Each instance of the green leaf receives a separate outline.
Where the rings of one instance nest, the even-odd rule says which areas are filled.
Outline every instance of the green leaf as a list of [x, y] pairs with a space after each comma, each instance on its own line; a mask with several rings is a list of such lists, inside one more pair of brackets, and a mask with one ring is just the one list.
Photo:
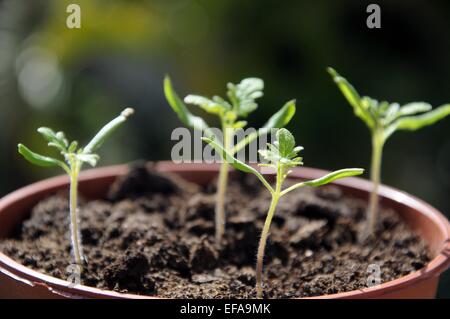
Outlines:
[[219, 144], [214, 140], [206, 137], [202, 137], [202, 140], [208, 143], [221, 155], [222, 159], [231, 165], [235, 168], [244, 172], [251, 173], [253, 173], [257, 172], [255, 169], [248, 165], [237, 159], [228, 152]]
[[208, 131], [208, 126], [206, 123], [201, 117], [195, 116], [188, 110], [186, 106], [176, 93], [173, 88], [169, 77], [167, 75], [164, 80], [164, 92], [167, 100], [172, 109], [173, 109], [182, 123], [191, 128], [201, 131]]
[[270, 129], [275, 128], [281, 128], [288, 124], [294, 115], [296, 111], [296, 100], [291, 100], [286, 103], [280, 110], [273, 115], [269, 119], [263, 127], [255, 132], [251, 133], [238, 143], [233, 149], [233, 154], [237, 152], [253, 141], [261, 135], [269, 133]]
[[223, 99], [222, 97], [218, 96], [213, 96], [212, 100], [217, 103], [222, 104], [225, 109], [230, 110], [232, 109], [232, 107], [229, 102]]
[[255, 100], [263, 96], [264, 83], [261, 79], [257, 78], [246, 78], [236, 85], [232, 83], [227, 83], [228, 90], [227, 94], [235, 109], [236, 113], [240, 116], [244, 117], [255, 110], [257, 107]]
[[134, 112], [134, 110], [130, 108], [127, 108], [117, 117], [104, 126], [94, 137], [88, 144], [84, 149], [84, 154], [90, 154], [97, 150], [113, 132], [125, 122], [129, 116], [131, 116]]
[[[385, 127], [391, 124], [396, 120], [404, 116], [414, 115], [414, 114], [426, 112], [431, 110], [433, 108], [430, 104], [422, 102], [412, 102], [400, 107], [398, 103], [392, 103], [388, 109], [385, 113], [382, 122]], [[391, 131], [393, 129], [388, 127], [387, 131]]]
[[364, 172], [364, 169], [356, 168], [352, 168], [348, 169], [342, 169], [328, 174], [320, 178], [295, 184], [286, 189], [281, 192], [281, 196], [282, 196], [298, 188], [306, 186], [316, 187], [327, 184], [335, 180], [347, 177], [355, 176], [360, 175]]
[[280, 161], [281, 161], [281, 157], [279, 154], [278, 150], [275, 151], [271, 149], [268, 149], [264, 150], [258, 150], [258, 152], [262, 157], [264, 159], [272, 163], [276, 163]]
[[68, 152], [71, 153], [75, 152], [78, 147], [78, 143], [77, 141], [73, 141], [70, 145], [68, 149]]
[[226, 104], [219, 103], [217, 97], [216, 98], [217, 101], [215, 101], [205, 97], [197, 95], [189, 95], [185, 97], [184, 102], [188, 104], [192, 104], [198, 106], [207, 112], [212, 114], [216, 114], [220, 116], [224, 114], [229, 108]]
[[382, 122], [383, 125], [386, 125], [390, 123], [394, 120], [399, 117], [400, 107], [401, 106], [397, 103], [391, 103], [385, 113]]
[[62, 167], [66, 165], [62, 162], [56, 159], [38, 154], [32, 151], [22, 144], [18, 144], [18, 152], [27, 160], [32, 164], [44, 167], [53, 167], [58, 166]]
[[279, 151], [280, 156], [283, 157], [288, 158], [289, 156], [292, 152], [295, 146], [295, 140], [294, 136], [286, 129], [282, 128], [277, 131], [276, 135], [277, 141], [274, 143], [277, 147]]
[[96, 166], [100, 158], [97, 154], [77, 154], [76, 156], [78, 160], [82, 162], [87, 163], [91, 166], [94, 167]]
[[444, 118], [450, 114], [450, 103], [437, 108], [427, 113], [419, 115], [413, 116], [409, 116], [400, 118], [395, 122], [393, 124], [397, 130], [411, 130], [411, 131], [419, 129], [423, 127], [431, 125]]
[[353, 86], [344, 78], [337, 73], [333, 68], [329, 67], [327, 70], [349, 103], [353, 108], [354, 114], [363, 120], [370, 128], [374, 128], [375, 125], [374, 120], [371, 115], [368, 108], [369, 105], [364, 105], [361, 101], [361, 97]]
[[45, 127], [41, 127], [37, 129], [37, 133], [38, 132], [49, 142], [55, 142], [59, 141], [59, 138], [57, 138], [56, 133], [50, 128]]
[[328, 174], [318, 179], [303, 182], [305, 185], [310, 186], [317, 187], [322, 185], [327, 184], [335, 180], [347, 177], [355, 176], [363, 174], [364, 170], [365, 169], [355, 168], [351, 168], [349, 169], [342, 169]]
[[274, 114], [272, 116], [266, 123], [263, 127], [263, 129], [265, 129], [269, 130], [272, 128], [281, 128], [287, 125], [290, 121], [294, 115], [296, 111], [296, 100], [290, 100], [277, 112]]
[[427, 112], [431, 110], [432, 110], [432, 106], [428, 103], [422, 102], [413, 102], [405, 105], [400, 108], [398, 115], [401, 116], [406, 116], [415, 114], [420, 113]]
[[258, 150], [259, 154], [266, 160], [268, 160], [271, 164], [268, 166], [276, 167], [278, 163], [279, 163], [286, 168], [298, 166], [303, 164], [301, 157], [297, 157], [298, 152], [299, 152], [304, 148], [300, 146], [295, 147], [295, 140], [292, 134], [286, 129], [282, 128], [277, 131], [276, 136], [277, 140], [275, 141], [273, 145], [268, 143], [268, 150]]
[[247, 121], [239, 121], [235, 122], [232, 126], [232, 128], [236, 129], [240, 129], [245, 127], [247, 125]]
[[67, 150], [68, 143], [64, 135], [65, 134], [61, 132], [55, 133], [52, 129], [45, 127], [40, 127], [42, 128], [38, 128], [37, 132], [41, 134], [48, 142], [48, 146], [57, 148], [60, 152], [66, 152]]
[[222, 147], [222, 146], [212, 139], [206, 137], [202, 137], [202, 140], [208, 143], [221, 155], [222, 159], [228, 163], [236, 169], [247, 173], [251, 173], [258, 177], [263, 184], [267, 187], [270, 192], [273, 192], [273, 190], [269, 183], [265, 179], [257, 170], [241, 161], [237, 159]]

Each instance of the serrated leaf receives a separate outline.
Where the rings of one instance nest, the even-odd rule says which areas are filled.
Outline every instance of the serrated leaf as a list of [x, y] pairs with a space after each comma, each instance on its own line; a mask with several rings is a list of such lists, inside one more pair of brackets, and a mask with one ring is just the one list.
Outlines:
[[227, 83], [228, 90], [227, 95], [232, 103], [238, 116], [246, 117], [250, 113], [254, 111], [257, 107], [256, 99], [263, 96], [264, 83], [261, 79], [257, 78], [246, 78], [236, 85], [232, 83]]
[[288, 158], [289, 156], [292, 152], [295, 146], [295, 140], [294, 136], [286, 129], [282, 128], [278, 130], [276, 134], [277, 142], [275, 142], [278, 149], [281, 157], [283, 157]]
[[222, 115], [226, 112], [228, 108], [225, 105], [218, 102], [202, 96], [198, 95], [189, 95], [185, 97], [184, 102], [188, 104], [192, 104], [198, 106], [207, 112], [213, 114]]
[[364, 106], [361, 102], [361, 98], [356, 90], [346, 79], [341, 76], [332, 68], [328, 68], [327, 70], [349, 103], [353, 108], [354, 114], [360, 118], [372, 129], [375, 125], [374, 120], [371, 115], [367, 107]]
[[281, 158], [278, 152], [274, 152], [273, 150], [267, 149], [265, 150], [258, 150], [258, 152], [261, 156], [264, 159], [273, 163], [279, 162], [281, 159]]
[[48, 142], [48, 146], [57, 148], [60, 152], [66, 152], [67, 150], [67, 141], [65, 138], [64, 134], [61, 132], [55, 133], [52, 129], [45, 127], [40, 127], [42, 128], [38, 128], [37, 132], [41, 134]]
[[44, 167], [53, 167], [58, 166], [63, 167], [64, 164], [60, 161], [56, 159], [38, 154], [32, 151], [22, 144], [18, 144], [18, 152], [27, 160], [32, 164]]
[[250, 134], [236, 145], [233, 150], [233, 154], [237, 152], [250, 143], [255, 140], [258, 136], [266, 134], [273, 128], [281, 128], [288, 124], [294, 115], [296, 111], [296, 100], [291, 100], [286, 103], [279, 111], [272, 115], [263, 127], [255, 132]]
[[77, 154], [76, 156], [78, 160], [82, 162], [87, 163], [91, 166], [94, 167], [96, 166], [100, 158], [97, 154]]
[[267, 143], [268, 149], [266, 150], [260, 150], [258, 151], [262, 158], [263, 158], [271, 163], [274, 168], [278, 163], [282, 164], [285, 168], [294, 167], [302, 164], [302, 158], [297, 156], [299, 151], [300, 151], [304, 148], [300, 146], [295, 147], [295, 140], [292, 134], [286, 129], [282, 128], [277, 131], [276, 136], [277, 140], [273, 144]]
[[290, 154], [289, 153], [288, 158], [292, 158], [296, 157], [298, 153], [304, 149], [302, 146], [296, 146], [298, 147], [294, 147], [294, 148]]
[[227, 101], [221, 97], [216, 95], [214, 96], [213, 96], [212, 100], [217, 103], [221, 104], [225, 109], [230, 110], [232, 109], [232, 105]]
[[240, 106], [238, 113], [239, 116], [244, 117], [249, 116], [247, 115], [253, 112], [253, 111], [257, 109], [258, 106], [257, 103], [248, 101], [244, 101]]
[[174, 90], [171, 83], [170, 79], [167, 75], [164, 80], [164, 92], [167, 100], [172, 109], [173, 109], [182, 123], [191, 128], [201, 131], [207, 132], [209, 128], [205, 121], [201, 117], [195, 116], [188, 110], [186, 106]]

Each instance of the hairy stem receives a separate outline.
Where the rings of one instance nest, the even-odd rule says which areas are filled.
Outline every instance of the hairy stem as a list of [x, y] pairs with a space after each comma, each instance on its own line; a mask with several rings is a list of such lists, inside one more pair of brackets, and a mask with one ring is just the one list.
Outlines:
[[277, 176], [276, 187], [275, 191], [272, 195], [272, 199], [266, 218], [261, 235], [259, 243], [257, 255], [256, 274], [256, 284], [257, 298], [263, 298], [263, 264], [266, 245], [270, 229], [271, 222], [273, 218], [278, 203], [280, 198], [281, 185], [283, 180], [282, 173], [282, 168], [279, 166], [277, 170]]
[[78, 226], [79, 222], [78, 215], [78, 198], [77, 200], [78, 192], [78, 178], [79, 172], [81, 168], [79, 163], [77, 161], [73, 161], [72, 170], [70, 177], [70, 223], [71, 241], [73, 257], [76, 263], [79, 267], [82, 272], [83, 266], [83, 262], [84, 258], [82, 250], [81, 241], [81, 236], [80, 231]]
[[[221, 165], [219, 174], [217, 190], [217, 197], [215, 209], [216, 239], [218, 243], [223, 236], [225, 229], [225, 198], [228, 181], [229, 169], [229, 163], [224, 159]], [[223, 145], [226, 151], [230, 151], [232, 143], [231, 139], [232, 139], [233, 130], [224, 124], [223, 127]]]
[[375, 132], [372, 138], [372, 148], [371, 171], [371, 179], [373, 186], [370, 196], [369, 203], [367, 221], [367, 229], [366, 238], [375, 234], [378, 217], [379, 204], [378, 191], [380, 183], [381, 165], [383, 144], [384, 144], [381, 132]]

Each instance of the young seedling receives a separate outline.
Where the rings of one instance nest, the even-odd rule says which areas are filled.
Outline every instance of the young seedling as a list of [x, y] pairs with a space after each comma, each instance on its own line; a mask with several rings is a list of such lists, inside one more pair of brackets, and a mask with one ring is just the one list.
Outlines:
[[224, 160], [235, 168], [241, 171], [254, 174], [263, 184], [271, 194], [272, 198], [262, 231], [257, 254], [256, 277], [256, 289], [258, 298], [262, 298], [263, 290], [262, 278], [264, 253], [272, 219], [275, 213], [277, 205], [281, 197], [298, 188], [306, 186], [311, 186], [315, 187], [327, 184], [337, 179], [363, 174], [363, 169], [356, 168], [339, 170], [326, 175], [318, 179], [298, 183], [282, 190], [283, 183], [288, 176], [291, 168], [298, 166], [303, 165], [302, 158], [297, 155], [303, 148], [300, 146], [295, 146], [295, 140], [292, 134], [287, 130], [283, 128], [277, 131], [276, 136], [276, 140], [273, 145], [268, 143], [268, 150], [258, 150], [261, 157], [268, 161], [268, 164], [258, 164], [262, 166], [270, 167], [276, 171], [276, 183], [274, 189], [259, 171], [237, 159], [230, 153], [212, 139], [205, 137], [202, 139], [211, 144], [214, 149], [221, 154]]
[[37, 130], [48, 142], [48, 146], [56, 148], [62, 156], [63, 160], [45, 156], [33, 152], [22, 144], [18, 144], [18, 151], [24, 158], [33, 164], [45, 167], [60, 167], [67, 173], [70, 179], [70, 228], [72, 252], [74, 261], [82, 272], [85, 260], [82, 248], [77, 207], [78, 187], [78, 177], [84, 163], [88, 164], [95, 167], [100, 157], [94, 153], [103, 143], [108, 137], [115, 130], [131, 116], [134, 112], [132, 108], [127, 108], [116, 118], [103, 127], [84, 148], [79, 148], [76, 141], [69, 143], [63, 132], [54, 132], [51, 128], [42, 127]]
[[379, 202], [378, 195], [378, 189], [380, 184], [381, 166], [383, 146], [389, 137], [397, 130], [406, 130], [413, 131], [429, 125], [431, 125], [450, 114], [450, 104], [443, 105], [433, 110], [430, 104], [422, 102], [414, 102], [401, 106], [397, 103], [389, 103], [385, 101], [380, 102], [376, 100], [366, 96], [361, 97], [352, 85], [332, 68], [328, 68], [328, 71], [343, 94], [353, 108], [355, 115], [364, 121], [370, 130], [372, 137], [371, 179], [373, 186], [369, 201], [366, 231], [362, 239], [374, 236], [378, 219]]
[[[250, 134], [234, 146], [234, 134], [237, 129], [243, 128], [247, 125], [247, 121], [239, 120], [246, 117], [257, 108], [256, 99], [262, 97], [264, 84], [262, 80], [257, 78], [247, 78], [242, 80], [239, 84], [228, 83], [227, 90], [228, 101], [216, 95], [210, 99], [199, 95], [189, 95], [185, 97], [184, 102], [190, 104], [197, 105], [205, 111], [220, 117], [223, 140], [223, 146], [229, 153], [233, 155], [257, 138], [259, 136], [267, 133], [273, 128], [280, 128], [285, 126], [291, 119], [295, 113], [295, 100], [288, 101], [285, 105], [266, 122], [262, 129]], [[190, 113], [186, 106], [173, 89], [170, 79], [167, 76], [164, 81], [164, 89], [166, 97], [170, 105], [184, 124], [191, 128], [202, 131], [205, 136], [212, 138], [213, 134], [210, 128], [203, 119]], [[215, 211], [216, 238], [219, 242], [224, 233], [225, 225], [225, 197], [228, 180], [229, 169], [229, 165], [225, 160], [221, 165], [219, 175], [217, 189], [217, 197]]]

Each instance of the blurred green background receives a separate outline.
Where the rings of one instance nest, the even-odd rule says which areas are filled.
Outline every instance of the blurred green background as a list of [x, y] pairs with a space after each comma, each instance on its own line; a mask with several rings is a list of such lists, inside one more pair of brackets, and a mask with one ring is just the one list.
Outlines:
[[[61, 173], [57, 171], [36, 168], [18, 157], [16, 146], [19, 140], [39, 151], [46, 152], [45, 144], [35, 130], [42, 125], [65, 131], [70, 138], [86, 141], [94, 134], [100, 125], [114, 117], [124, 106], [133, 106], [139, 114], [114, 137], [108, 141], [100, 152], [103, 165], [125, 162], [140, 158], [156, 160], [169, 158], [172, 145], [170, 133], [181, 124], [165, 102], [162, 90], [163, 74], [170, 74], [179, 93], [224, 94], [226, 81], [238, 82], [242, 77], [255, 76], [265, 79], [265, 96], [260, 100], [260, 108], [248, 118], [251, 127], [260, 125], [287, 100], [296, 98], [300, 107], [289, 127], [304, 147], [305, 165], [332, 170], [351, 166], [369, 168], [370, 142], [368, 130], [352, 111], [325, 71], [326, 66], [333, 66], [353, 83], [361, 94], [402, 103], [419, 100], [429, 102], [436, 106], [450, 102], [450, 1], [376, 1], [382, 9], [382, 29], [366, 28], [366, 1], [237, 1], [183, 0], [175, 1], [153, 0], [0, 0], [0, 196], [36, 180]], [[383, 166], [383, 182], [418, 196], [446, 213], [450, 212], [450, 118], [417, 132], [395, 134], [386, 145]], [[66, 28], [66, 7], [70, 2], [81, 5], [82, 29]], [[440, 297], [450, 297], [450, 279], [448, 274], [440, 288]]]

